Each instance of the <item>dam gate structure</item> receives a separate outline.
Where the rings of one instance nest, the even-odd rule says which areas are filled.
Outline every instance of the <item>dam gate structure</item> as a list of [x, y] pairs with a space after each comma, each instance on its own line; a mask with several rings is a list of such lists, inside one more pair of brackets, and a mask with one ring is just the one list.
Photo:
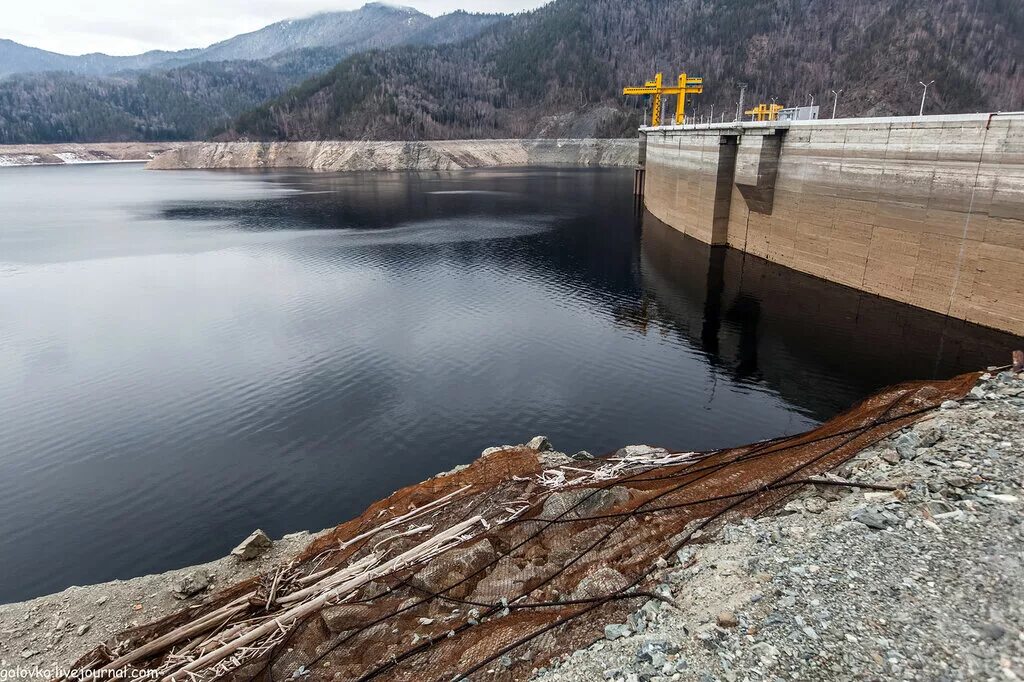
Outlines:
[[1024, 112], [1009, 113], [794, 121], [737, 122], [641, 128], [644, 145], [644, 199], [647, 210], [673, 228], [713, 246], [727, 246], [818, 277], [963, 320], [1024, 336]]

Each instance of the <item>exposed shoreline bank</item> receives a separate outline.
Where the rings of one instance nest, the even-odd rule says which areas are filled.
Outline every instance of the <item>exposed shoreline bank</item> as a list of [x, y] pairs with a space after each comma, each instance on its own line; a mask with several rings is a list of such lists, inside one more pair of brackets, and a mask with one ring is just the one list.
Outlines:
[[629, 167], [637, 163], [639, 148], [638, 139], [510, 139], [500, 140], [401, 141], [320, 141], [197, 143], [168, 151], [153, 159], [146, 167], [152, 170], [209, 169], [300, 168], [323, 172], [424, 170], [443, 171], [483, 167], [555, 165]]
[[77, 165], [108, 163], [143, 163], [171, 150], [187, 147], [196, 144], [191, 142], [132, 142], [118, 143], [98, 142], [96, 143], [68, 143], [13, 145], [0, 145], [0, 168], [11, 167]]
[[[1004, 532], [1009, 543], [1021, 540], [1001, 525], [991, 527], [981, 521], [996, 519], [1020, 522], [1021, 483], [1006, 474], [1019, 469], [1020, 425], [1024, 423], [1024, 375], [987, 376], [965, 399], [950, 402], [867, 448], [836, 471], [846, 481], [897, 488], [899, 492], [881, 494], [859, 487], [810, 486], [776, 515], [749, 520], [738, 526], [726, 525], [657, 576], [680, 604], [692, 604], [683, 611], [647, 605], [620, 625], [610, 624], [606, 638], [545, 673], [552, 682], [584, 680], [611, 670], [611, 679], [700, 679], [702, 674], [722, 675], [721, 661], [737, 661], [736, 669], [724, 669], [725, 680], [743, 664], [755, 668], [797, 665], [805, 645], [815, 647], [819, 637], [845, 637], [832, 623], [811, 622], [790, 646], [770, 638], [788, 633], [777, 626], [793, 589], [799, 586], [798, 607], [844, 613], [851, 599], [833, 605], [828, 581], [808, 579], [821, 569], [802, 565], [812, 561], [825, 564], [826, 556], [805, 557], [828, 548], [827, 539], [840, 531], [844, 542], [855, 544], [862, 563], [895, 560], [886, 553], [907, 534], [925, 543], [947, 542], [965, 531], [976, 544]], [[232, 558], [157, 575], [84, 587], [16, 604], [0, 605], [0, 668], [65, 665], [121, 629], [167, 616], [183, 607], [201, 605], [214, 590], [274, 569], [295, 557], [314, 536], [297, 534], [286, 537], [258, 560], [247, 562]], [[877, 646], [860, 632], [844, 639], [848, 650], [863, 639], [866, 665], [876, 665], [878, 674], [897, 674], [922, 657], [916, 649], [903, 662], [902, 653], [876, 663], [866, 650]], [[479, 461], [534, 451], [542, 468], [570, 463], [568, 456], [546, 451], [544, 442], [524, 446], [489, 449]], [[1014, 608], [1000, 610], [987, 630], [1008, 646], [1018, 639], [1019, 599]], [[795, 555], [779, 566], [787, 571], [773, 578], [765, 552]], [[956, 587], [957, 576], [947, 575], [940, 560], [928, 580]], [[903, 642], [888, 635], [895, 649], [919, 645], [925, 636]], [[882, 608], [870, 601], [884, 595], [874, 591], [861, 595], [864, 608]], [[1011, 656], [999, 667], [1016, 671], [1021, 662]], [[997, 669], [971, 658], [970, 670]], [[832, 674], [853, 670], [833, 661]], [[757, 544], [765, 534], [775, 539], [764, 548]], [[465, 466], [438, 478], [459, 477]], [[789, 570], [799, 557], [803, 572]], [[958, 657], [981, 655], [965, 648]], [[796, 580], [805, 577], [800, 586], [778, 583]], [[928, 608], [942, 610], [943, 604], [928, 603]], [[746, 629], [742, 638], [733, 620]], [[939, 614], [956, 622], [956, 614]]]

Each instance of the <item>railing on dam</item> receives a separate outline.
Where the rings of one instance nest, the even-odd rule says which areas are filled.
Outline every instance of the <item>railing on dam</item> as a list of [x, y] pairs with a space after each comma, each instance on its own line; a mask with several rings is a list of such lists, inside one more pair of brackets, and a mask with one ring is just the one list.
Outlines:
[[646, 139], [645, 205], [654, 215], [675, 228], [712, 245], [727, 245], [806, 273], [951, 316], [1024, 335], [1024, 113], [1009, 113], [799, 121], [715, 123], [640, 129]]

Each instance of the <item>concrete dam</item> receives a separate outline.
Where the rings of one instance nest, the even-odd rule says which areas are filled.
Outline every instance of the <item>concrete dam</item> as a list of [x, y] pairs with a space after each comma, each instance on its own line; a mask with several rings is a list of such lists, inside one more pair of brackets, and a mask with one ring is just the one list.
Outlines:
[[1024, 112], [1010, 113], [800, 121], [741, 122], [641, 128], [641, 154], [646, 170], [644, 194], [646, 208], [662, 222], [709, 245], [728, 246], [808, 274], [956, 318], [1024, 336]]

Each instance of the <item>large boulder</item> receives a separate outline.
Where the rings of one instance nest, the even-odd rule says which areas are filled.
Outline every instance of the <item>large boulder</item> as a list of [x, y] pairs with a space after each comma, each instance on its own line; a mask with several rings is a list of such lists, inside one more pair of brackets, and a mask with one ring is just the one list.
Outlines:
[[479, 575], [444, 594], [457, 598], [465, 597], [479, 578], [485, 574], [481, 571], [498, 557], [491, 541], [486, 538], [467, 546], [453, 549], [433, 559], [408, 580], [411, 585], [432, 594], [446, 589], [480, 571]]
[[599, 598], [614, 594], [627, 587], [630, 582], [623, 574], [608, 566], [603, 566], [585, 577], [579, 583], [572, 594], [572, 599], [592, 599]]
[[546, 436], [536, 436], [526, 443], [526, 447], [538, 452], [543, 452], [550, 451], [554, 449], [549, 440]]
[[248, 561], [254, 559], [263, 554], [271, 548], [273, 543], [264, 531], [257, 529], [252, 533], [235, 548], [230, 553], [244, 561]]
[[542, 511], [542, 518], [547, 519], [574, 520], [599, 515], [629, 501], [630, 497], [629, 491], [625, 487], [619, 486], [608, 488], [576, 488], [553, 493], [545, 500]]
[[210, 576], [204, 572], [199, 570], [195, 570], [180, 577], [171, 587], [171, 592], [175, 598], [183, 600], [205, 591], [210, 587], [211, 583]]
[[473, 592], [473, 600], [496, 605], [503, 598], [511, 600], [522, 594], [528, 593], [541, 584], [548, 576], [558, 569], [552, 566], [547, 567], [530, 562], [520, 567], [516, 564], [514, 559], [506, 558], [497, 564], [492, 572], [482, 580], [478, 584]]

